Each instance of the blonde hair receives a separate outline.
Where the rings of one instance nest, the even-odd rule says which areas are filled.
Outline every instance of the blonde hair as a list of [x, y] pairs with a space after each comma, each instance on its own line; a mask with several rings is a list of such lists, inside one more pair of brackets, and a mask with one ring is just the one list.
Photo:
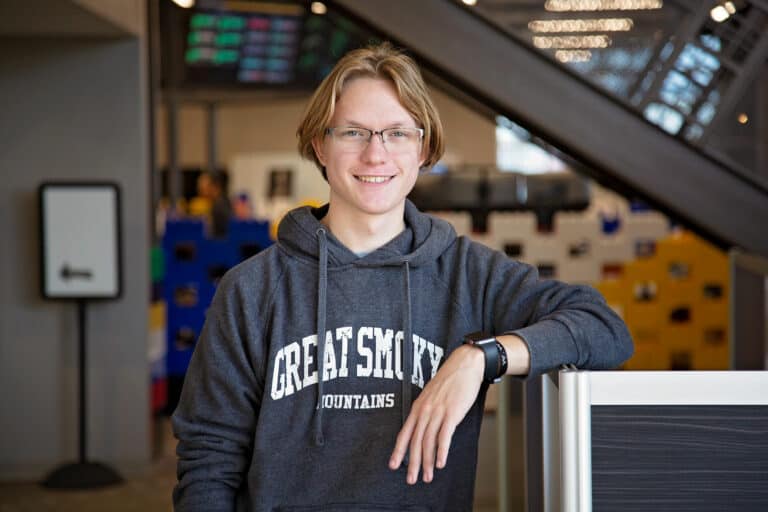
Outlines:
[[442, 125], [436, 108], [431, 99], [418, 67], [415, 62], [401, 51], [396, 49], [390, 43], [386, 42], [381, 44], [355, 50], [348, 53], [339, 61], [318, 87], [311, 98], [296, 132], [298, 139], [298, 149], [303, 158], [314, 161], [327, 180], [324, 167], [315, 153], [312, 142], [323, 138], [333, 116], [336, 104], [347, 82], [355, 78], [364, 77], [388, 80], [394, 85], [399, 101], [424, 131], [422, 153], [425, 158], [423, 167], [431, 167], [441, 158], [444, 150], [444, 138]]

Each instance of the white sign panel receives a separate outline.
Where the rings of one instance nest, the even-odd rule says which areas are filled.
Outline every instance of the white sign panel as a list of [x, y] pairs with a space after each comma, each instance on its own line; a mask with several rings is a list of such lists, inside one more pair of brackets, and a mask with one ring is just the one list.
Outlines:
[[53, 299], [104, 298], [117, 298], [120, 294], [120, 244], [119, 221], [119, 189], [115, 184], [63, 183], [48, 183], [41, 185], [39, 190], [40, 202], [42, 276], [42, 292], [44, 297]]

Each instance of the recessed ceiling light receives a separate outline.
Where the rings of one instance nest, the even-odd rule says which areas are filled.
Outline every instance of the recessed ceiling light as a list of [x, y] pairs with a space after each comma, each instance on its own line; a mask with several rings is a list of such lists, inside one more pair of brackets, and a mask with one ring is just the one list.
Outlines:
[[630, 18], [600, 18], [598, 19], [567, 19], [545, 20], [533, 20], [528, 23], [528, 28], [533, 32], [548, 33], [569, 32], [603, 32], [628, 31], [632, 29], [634, 21]]
[[545, 10], [552, 12], [576, 12], [599, 11], [624, 10], [644, 10], [661, 9], [663, 6], [663, 0], [547, 0], [545, 3]]
[[313, 14], [321, 15], [326, 14], [327, 10], [327, 9], [326, 5], [322, 2], [316, 1], [311, 3], [310, 9]]
[[606, 48], [611, 45], [611, 38], [605, 35], [587, 35], [583, 36], [533, 36], [533, 44], [536, 48], [547, 49], [577, 49], [600, 48]]
[[710, 13], [710, 17], [716, 22], [721, 23], [730, 17], [730, 14], [726, 8], [722, 5], [718, 5], [711, 9]]
[[555, 53], [555, 58], [559, 61], [564, 63], [573, 62], [586, 62], [590, 60], [593, 54], [588, 50], [556, 50]]
[[737, 118], [738, 122], [743, 125], [748, 123], [749, 119], [749, 118], [747, 114], [742, 112], [742, 113], [739, 114]]
[[195, 5], [195, 0], [173, 0], [174, 3], [183, 8], [190, 8]]

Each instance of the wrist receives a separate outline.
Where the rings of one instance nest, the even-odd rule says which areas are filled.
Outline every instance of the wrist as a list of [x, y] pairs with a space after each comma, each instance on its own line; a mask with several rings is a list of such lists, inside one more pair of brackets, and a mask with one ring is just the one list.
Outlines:
[[497, 383], [507, 372], [507, 365], [508, 361], [505, 348], [494, 336], [489, 336], [479, 332], [469, 334], [465, 335], [464, 341], [468, 348], [472, 348], [480, 356], [482, 356], [483, 370], [483, 381], [490, 383]]
[[529, 373], [530, 369], [531, 359], [530, 352], [527, 345], [523, 339], [517, 335], [513, 334], [505, 334], [497, 337], [497, 339], [505, 347], [508, 358], [508, 367], [507, 374], [514, 375], [525, 375]]
[[465, 344], [456, 349], [457, 352], [461, 352], [463, 360], [467, 363], [464, 363], [482, 378], [485, 367], [485, 359], [482, 352], [471, 347]]

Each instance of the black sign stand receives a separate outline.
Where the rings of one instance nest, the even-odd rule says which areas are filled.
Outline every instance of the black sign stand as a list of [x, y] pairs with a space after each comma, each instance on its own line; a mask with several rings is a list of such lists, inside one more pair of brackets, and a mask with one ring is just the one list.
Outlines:
[[116, 471], [105, 464], [87, 461], [87, 437], [86, 420], [87, 416], [86, 377], [86, 299], [77, 299], [78, 319], [79, 351], [79, 462], [62, 465], [51, 472], [42, 483], [45, 487], [60, 489], [81, 489], [102, 487], [122, 483], [123, 479]]
[[[59, 489], [85, 489], [102, 487], [122, 483], [123, 479], [115, 470], [104, 464], [87, 460], [87, 383], [86, 306], [88, 300], [117, 299], [121, 294], [121, 269], [120, 190], [118, 184], [106, 182], [45, 182], [38, 188], [40, 216], [41, 263], [40, 267], [42, 296], [46, 299], [75, 301], [77, 305], [79, 353], [78, 412], [79, 452], [77, 461], [59, 466], [47, 475], [41, 483], [45, 487]], [[113, 218], [113, 224], [89, 223], [90, 218], [106, 218]], [[87, 253], [82, 251], [84, 246], [90, 248]]]

